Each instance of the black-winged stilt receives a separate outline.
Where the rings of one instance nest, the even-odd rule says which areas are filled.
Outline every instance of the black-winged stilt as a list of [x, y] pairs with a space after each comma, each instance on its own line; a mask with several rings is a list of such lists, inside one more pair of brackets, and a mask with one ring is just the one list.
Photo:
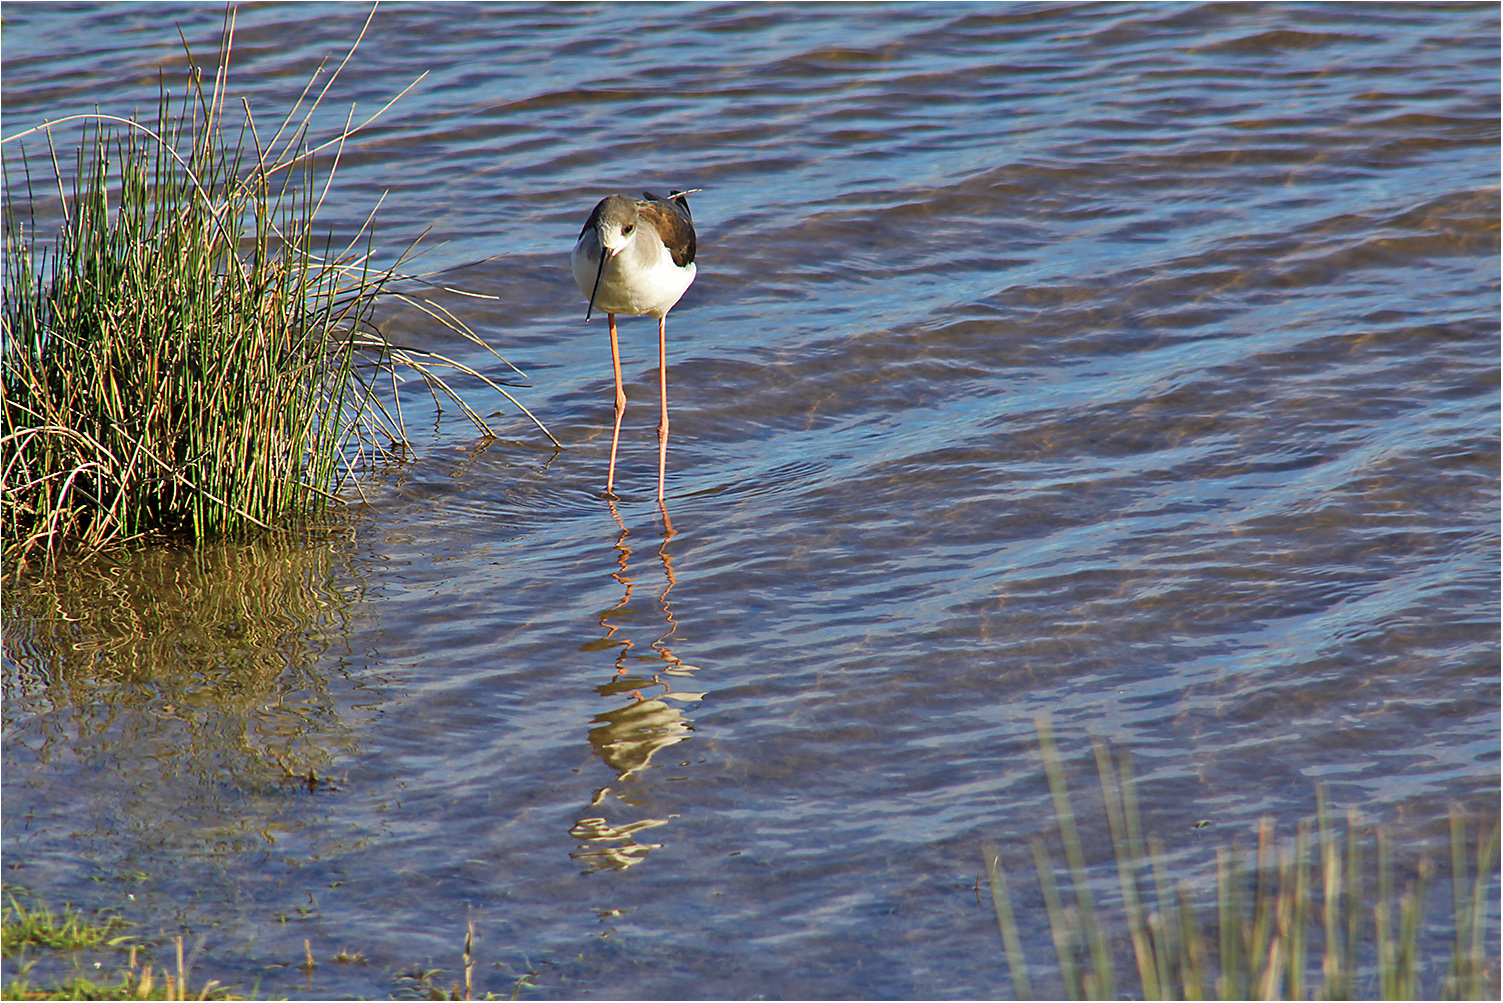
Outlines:
[[615, 420], [606, 493], [613, 496], [614, 468], [625, 401], [615, 315], [652, 316], [658, 318], [661, 419], [658, 429], [659, 449], [658, 501], [664, 501], [668, 428], [665, 317], [695, 279], [696, 237], [686, 197], [690, 192], [672, 191], [666, 200], [644, 191], [642, 201], [615, 193], [598, 202], [584, 226], [570, 258], [575, 282], [588, 299], [587, 320], [594, 308], [607, 312], [616, 390]]

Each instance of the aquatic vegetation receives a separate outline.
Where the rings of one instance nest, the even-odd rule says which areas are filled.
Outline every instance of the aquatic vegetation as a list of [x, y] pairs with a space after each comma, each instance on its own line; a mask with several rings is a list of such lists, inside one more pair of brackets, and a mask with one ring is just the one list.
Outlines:
[[[14, 1000], [137, 1000], [240, 999], [224, 990], [215, 979], [205, 983], [196, 991], [190, 989], [190, 976], [198, 945], [185, 955], [183, 936], [175, 937], [176, 970], [139, 965], [136, 937], [120, 932], [134, 925], [117, 915], [106, 914], [91, 918], [69, 905], [56, 912], [42, 903], [28, 908], [11, 894], [3, 909], [3, 956], [16, 959], [16, 972], [0, 992], [0, 998]], [[107, 975], [104, 963], [97, 963], [90, 969], [76, 962], [73, 973], [45, 989], [32, 985], [30, 977], [37, 961], [25, 959], [27, 948], [58, 952], [107, 951], [128, 955], [124, 968], [112, 962]]]
[[3, 924], [0, 928], [0, 953], [8, 957], [29, 946], [60, 950], [73, 950], [119, 946], [132, 938], [120, 933], [131, 925], [118, 915], [107, 915], [92, 920], [66, 903], [58, 913], [41, 904], [29, 908], [18, 901], [12, 893], [5, 904]]
[[[1450, 815], [1451, 947], [1448, 959], [1425, 956], [1426, 909], [1437, 870], [1422, 858], [1403, 887], [1396, 889], [1394, 851], [1384, 828], [1365, 830], [1355, 812], [1348, 816], [1344, 835], [1329, 816], [1324, 791], [1318, 788], [1315, 832], [1302, 822], [1291, 843], [1278, 839], [1272, 820], [1263, 819], [1252, 856], [1235, 846], [1216, 850], [1214, 909], [1204, 909], [1192, 881], [1171, 876], [1161, 841], [1145, 837], [1129, 757], [1098, 741], [1094, 754], [1115, 858], [1120, 915], [1109, 919], [1091, 887], [1062, 761], [1047, 720], [1039, 719], [1037, 728], [1066, 867], [1061, 875], [1042, 838], [1034, 837], [1030, 846], [1055, 951], [1058, 977], [1070, 999], [1117, 999], [1122, 992], [1148, 999], [1331, 999], [1498, 998], [1497, 934], [1488, 935], [1486, 906], [1498, 876], [1499, 825], [1495, 819], [1485, 833], [1470, 834], [1458, 810]], [[1032, 998], [1032, 988], [1009, 883], [998, 848], [988, 845], [983, 855], [1007, 964], [1017, 998]], [[1366, 885], [1371, 843], [1376, 843], [1376, 889]]]
[[[206, 939], [201, 934], [189, 948], [183, 935], [171, 937], [172, 957], [160, 967], [142, 961], [139, 953], [150, 946], [123, 932], [135, 925], [116, 914], [104, 913], [91, 917], [67, 904], [56, 912], [44, 905], [23, 906], [11, 892], [3, 909], [4, 955], [16, 968], [0, 990], [0, 1000], [238, 1000], [257, 997], [254, 988], [249, 998], [211, 978], [194, 988], [193, 969]], [[466, 925], [459, 957], [463, 971], [462, 982], [444, 969], [420, 965], [409, 966], [391, 976], [392, 999], [516, 1000], [534, 985], [535, 971], [512, 977], [509, 995], [475, 994], [477, 923], [471, 918]], [[74, 959], [72, 970], [61, 978], [54, 974], [44, 985], [32, 982], [38, 960], [26, 958], [30, 947], [53, 954], [91, 952]], [[371, 963], [362, 952], [340, 948], [328, 958], [333, 964], [366, 966]], [[294, 966], [310, 978], [319, 967], [310, 938], [303, 940], [304, 959]]]
[[[387, 267], [376, 267], [370, 218], [349, 238], [320, 234], [314, 225], [345, 144], [390, 106], [318, 143], [310, 137], [310, 120], [339, 73], [337, 68], [311, 100], [318, 74], [270, 133], [253, 116], [249, 100], [231, 101], [228, 76], [234, 29], [232, 11], [227, 14], [217, 66], [206, 73], [189, 50], [188, 87], [176, 97], [163, 86], [154, 122], [97, 114], [64, 116], [6, 138], [45, 137], [49, 174], [38, 183], [26, 155], [7, 161], [0, 406], [4, 469], [0, 504], [5, 554], [16, 572], [37, 555], [49, 561], [64, 548], [86, 551], [163, 534], [203, 537], [269, 529], [318, 514], [334, 503], [365, 455], [406, 443], [399, 407], [387, 409], [374, 395], [374, 380], [400, 366], [421, 376], [435, 395], [451, 399], [487, 435], [487, 423], [439, 376], [439, 369], [464, 371], [516, 403], [500, 384], [449, 358], [392, 345], [378, 332], [373, 314], [385, 297], [394, 298], [481, 345], [479, 339], [443, 307], [396, 287], [426, 280], [399, 272], [414, 250]], [[69, 190], [54, 133], [75, 121], [84, 123]], [[61, 216], [60, 232], [51, 248], [38, 240], [37, 209]], [[55, 185], [56, 207], [38, 195]], [[321, 176], [314, 169], [319, 155], [331, 161]]]

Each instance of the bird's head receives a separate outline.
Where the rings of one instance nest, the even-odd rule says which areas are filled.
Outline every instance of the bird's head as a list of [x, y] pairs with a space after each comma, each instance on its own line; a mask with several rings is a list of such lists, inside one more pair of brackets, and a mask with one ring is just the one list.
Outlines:
[[607, 257], [615, 257], [629, 244], [639, 225], [639, 214], [634, 200], [620, 195], [612, 195], [602, 202], [596, 211], [596, 230]]

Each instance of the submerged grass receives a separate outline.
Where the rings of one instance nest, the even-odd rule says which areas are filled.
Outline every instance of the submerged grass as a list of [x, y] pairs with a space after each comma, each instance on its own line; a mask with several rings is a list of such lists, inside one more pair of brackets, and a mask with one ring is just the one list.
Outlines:
[[[43, 905], [23, 906], [11, 890], [0, 914], [0, 929], [4, 930], [3, 955], [15, 968], [0, 990], [0, 1000], [239, 1000], [256, 998], [259, 980], [248, 997], [214, 979], [198, 982], [192, 974], [206, 938], [200, 935], [190, 948], [182, 934], [165, 941], [172, 949], [168, 962], [157, 967], [140, 956], [154, 945], [141, 943], [136, 936], [121, 933], [135, 925], [116, 915], [103, 913], [91, 917], [67, 905], [57, 912]], [[510, 992], [502, 997], [490, 992], [477, 995], [475, 972], [478, 927], [473, 918], [467, 921], [460, 954], [463, 984], [444, 969], [416, 965], [391, 975], [392, 992], [379, 998], [406, 999], [473, 1000], [519, 999], [525, 990], [534, 988], [535, 971], [511, 977]], [[27, 959], [27, 949], [35, 949], [46, 955], [89, 953], [73, 959], [71, 971], [48, 978], [33, 980], [40, 959]], [[312, 977], [319, 966], [310, 939], [303, 940], [304, 960], [298, 965], [275, 966], [300, 969], [309, 979], [308, 991], [313, 992]], [[328, 958], [336, 965], [368, 965], [363, 954], [341, 949]]]
[[[23, 906], [12, 893], [6, 901], [0, 923], [3, 957], [15, 959], [17, 971], [0, 992], [0, 1000], [175, 1000], [238, 999], [212, 980], [190, 991], [190, 972], [198, 951], [197, 945], [185, 956], [183, 936], [175, 937], [176, 969], [139, 964], [136, 937], [122, 932], [133, 925], [116, 914], [91, 918], [66, 904], [56, 913], [45, 905]], [[76, 963], [70, 976], [43, 987], [31, 983], [31, 974], [36, 962], [25, 960], [27, 948], [57, 952], [114, 951], [128, 955], [124, 966], [111, 965], [111, 974], [106, 974], [102, 962], [90, 970]]]
[[92, 920], [67, 904], [58, 913], [44, 905], [28, 907], [18, 902], [12, 894], [5, 906], [0, 932], [0, 954], [10, 956], [29, 946], [60, 950], [75, 950], [120, 946], [131, 938], [120, 932], [130, 926], [122, 917], [111, 915]]
[[139, 965], [136, 949], [130, 949], [127, 963], [107, 974], [103, 970], [89, 971], [79, 968], [68, 977], [45, 986], [33, 985], [30, 979], [31, 963], [22, 962], [17, 973], [0, 992], [0, 999], [11, 1000], [240, 1000], [247, 999], [220, 985], [217, 980], [208, 980], [194, 990], [191, 980], [191, 960], [184, 962], [184, 937], [174, 938], [178, 962], [176, 971], [164, 965], [159, 969], [150, 964]]
[[[1030, 844], [1055, 953], [1056, 973], [1070, 999], [1117, 999], [1120, 992], [1144, 999], [1335, 999], [1498, 998], [1497, 938], [1488, 936], [1486, 906], [1498, 869], [1499, 825], [1473, 837], [1457, 810], [1450, 817], [1451, 939], [1449, 958], [1427, 957], [1421, 947], [1426, 907], [1437, 869], [1422, 859], [1402, 888], [1395, 890], [1393, 851], [1385, 829], [1364, 831], [1355, 812], [1348, 815], [1344, 836], [1330, 818], [1323, 789], [1318, 788], [1315, 832], [1302, 822], [1290, 843], [1277, 838], [1272, 820], [1262, 820], [1252, 858], [1235, 846], [1217, 850], [1214, 907], [1204, 908], [1189, 880], [1172, 880], [1161, 841], [1144, 838], [1130, 759], [1097, 742], [1095, 758], [1115, 860], [1121, 915], [1108, 922], [1091, 889], [1062, 762], [1047, 720], [1039, 719], [1037, 729], [1065, 861], [1062, 875], [1040, 837]], [[1033, 992], [1009, 882], [997, 847], [988, 845], [983, 854], [1006, 959], [1017, 998], [1029, 999]], [[1376, 843], [1376, 890], [1365, 885], [1372, 843]], [[1107, 929], [1120, 931], [1127, 943], [1118, 951]], [[1074, 895], [1068, 906], [1058, 886], [1064, 881]]]
[[[37, 557], [49, 561], [65, 548], [86, 551], [158, 535], [205, 537], [273, 527], [319, 513], [335, 500], [365, 451], [405, 442], [399, 410], [380, 405], [370, 375], [408, 366], [488, 433], [486, 423], [439, 376], [439, 367], [462, 370], [516, 402], [498, 383], [447, 358], [387, 344], [371, 321], [379, 299], [392, 295], [480, 344], [479, 340], [443, 307], [394, 288], [407, 255], [389, 268], [373, 267], [370, 222], [339, 248], [315, 230], [315, 218], [335, 174], [342, 145], [377, 116], [314, 145], [309, 122], [339, 70], [312, 96], [318, 74], [269, 136], [259, 129], [246, 99], [232, 105], [227, 88], [235, 19], [227, 12], [217, 66], [207, 78], [189, 50], [189, 86], [176, 100], [164, 86], [151, 124], [102, 114], [65, 116], [3, 140], [43, 134], [62, 224], [52, 248], [37, 242], [32, 164], [24, 154], [7, 163], [0, 400], [3, 471], [0, 506], [5, 557], [15, 572]], [[68, 188], [53, 130], [74, 120], [86, 123]], [[320, 156], [328, 163], [325, 179], [315, 175]], [[31, 206], [31, 218], [20, 219], [17, 204]]]

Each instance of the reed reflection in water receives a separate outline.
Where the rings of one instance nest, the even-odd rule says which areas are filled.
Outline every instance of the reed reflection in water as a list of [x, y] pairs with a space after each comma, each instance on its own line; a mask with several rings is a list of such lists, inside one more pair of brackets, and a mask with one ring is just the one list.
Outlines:
[[[358, 755], [366, 710], [381, 699], [375, 691], [340, 676], [339, 655], [364, 603], [360, 576], [350, 574], [347, 542], [336, 532], [322, 538], [209, 544], [106, 555], [69, 565], [65, 574], [23, 579], [6, 592], [5, 720], [7, 737], [6, 786], [8, 808], [19, 788], [46, 781], [62, 764], [71, 763], [71, 782], [124, 795], [80, 805], [73, 799], [26, 799], [30, 838], [7, 855], [32, 884], [56, 868], [76, 867], [70, 834], [80, 828], [133, 847], [130, 856], [104, 864], [104, 877], [116, 877], [145, 868], [142, 853], [219, 863], [247, 852], [273, 852], [286, 835], [311, 833], [309, 798], [336, 795], [345, 783], [336, 763]], [[193, 901], [186, 876], [157, 871], [135, 897]], [[313, 853], [330, 854], [351, 843], [314, 838]]]

